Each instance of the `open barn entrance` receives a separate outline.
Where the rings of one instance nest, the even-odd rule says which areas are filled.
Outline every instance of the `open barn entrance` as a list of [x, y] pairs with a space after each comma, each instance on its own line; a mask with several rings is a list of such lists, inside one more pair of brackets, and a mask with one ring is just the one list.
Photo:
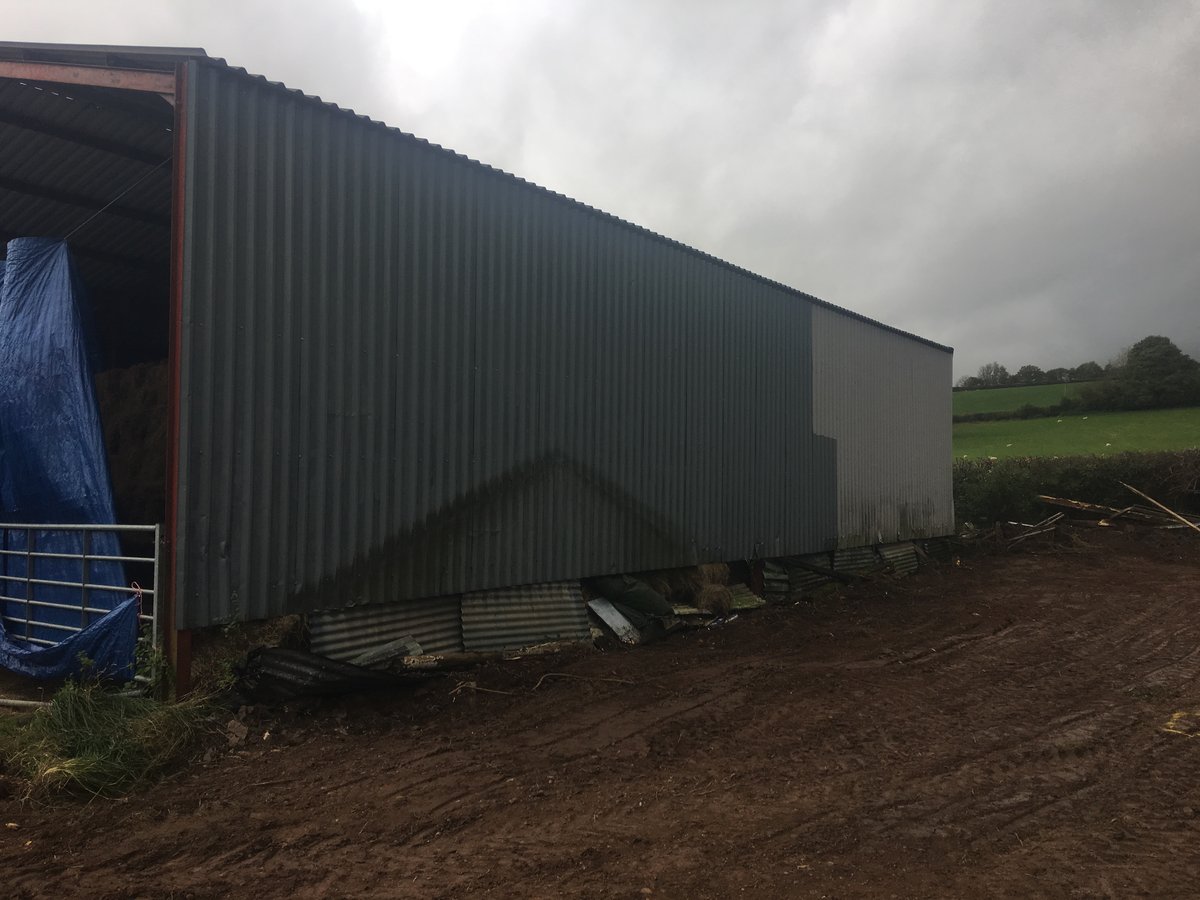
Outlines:
[[[112, 481], [117, 522], [126, 525], [153, 525], [165, 522], [166, 508], [172, 212], [172, 162], [175, 124], [173, 71], [137, 72], [111, 67], [51, 65], [34, 59], [0, 60], [0, 259], [6, 255], [9, 240], [41, 236], [66, 241], [83, 286], [83, 317], [92, 336], [95, 386]], [[154, 557], [152, 531], [126, 531], [120, 535], [123, 554], [134, 557]], [[147, 586], [153, 576], [145, 564], [127, 563], [126, 576]]]

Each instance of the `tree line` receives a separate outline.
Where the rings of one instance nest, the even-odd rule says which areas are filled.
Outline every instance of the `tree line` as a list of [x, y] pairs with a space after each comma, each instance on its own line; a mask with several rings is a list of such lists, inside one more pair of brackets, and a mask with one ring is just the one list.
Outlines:
[[1087, 382], [1102, 379], [1105, 375], [1106, 369], [1094, 361], [1089, 361], [1073, 368], [1059, 367], [1044, 370], [1036, 365], [1024, 365], [1011, 374], [1005, 366], [997, 362], [987, 363], [979, 368], [977, 375], [960, 377], [954, 390], [974, 390], [1005, 387]]
[[[956, 389], [1043, 384], [1085, 382], [1076, 393], [1049, 407], [1025, 406], [1010, 412], [957, 415], [954, 421], [970, 421], [997, 418], [1025, 418], [1047, 415], [1056, 415], [1077, 410], [1126, 410], [1164, 408], [1200, 405], [1200, 363], [1180, 350], [1168, 337], [1148, 336], [1129, 348], [1104, 367], [1092, 362], [1070, 369], [1052, 369], [1044, 372], [1035, 366], [1024, 366], [1011, 377], [1002, 365], [990, 363], [980, 368], [978, 375], [961, 379]], [[1039, 373], [1042, 381], [1031, 380]]]

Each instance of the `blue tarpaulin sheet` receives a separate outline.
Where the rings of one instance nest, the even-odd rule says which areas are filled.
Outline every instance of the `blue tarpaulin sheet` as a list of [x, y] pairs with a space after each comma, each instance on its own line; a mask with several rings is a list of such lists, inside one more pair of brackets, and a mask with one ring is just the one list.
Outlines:
[[[0, 523], [37, 524], [115, 524], [111, 483], [94, 389], [83, 292], [65, 242], [42, 238], [19, 238], [8, 243], [7, 260], [0, 265]], [[121, 563], [89, 560], [85, 572], [82, 560], [31, 556], [26, 553], [67, 554], [121, 555], [116, 533], [15, 528], [0, 531], [0, 569], [0, 643], [0, 665], [33, 677], [58, 678], [79, 672], [82, 657], [90, 661], [89, 671], [119, 679], [132, 674], [137, 622], [136, 602], [126, 593], [103, 589], [125, 585]], [[27, 574], [37, 581], [88, 582], [85, 605], [100, 612], [85, 613], [80, 588], [28, 583]], [[29, 637], [57, 643], [51, 647], [28, 641]]]
[[0, 620], [0, 667], [36, 679], [61, 678], [83, 673], [125, 681], [133, 676], [136, 647], [138, 600], [131, 596], [108, 613], [94, 621], [83, 630], [52, 646], [36, 646], [9, 636]]

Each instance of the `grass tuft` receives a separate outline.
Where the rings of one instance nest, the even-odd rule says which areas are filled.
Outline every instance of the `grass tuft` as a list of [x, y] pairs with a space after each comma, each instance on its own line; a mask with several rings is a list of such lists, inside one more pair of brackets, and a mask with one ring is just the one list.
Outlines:
[[79, 793], [114, 797], [146, 783], [186, 756], [206, 729], [212, 710], [205, 701], [191, 700], [170, 704], [148, 698], [116, 694], [93, 684], [68, 682], [56, 693], [50, 704], [0, 730], [0, 748], [7, 772], [28, 782], [29, 794]]

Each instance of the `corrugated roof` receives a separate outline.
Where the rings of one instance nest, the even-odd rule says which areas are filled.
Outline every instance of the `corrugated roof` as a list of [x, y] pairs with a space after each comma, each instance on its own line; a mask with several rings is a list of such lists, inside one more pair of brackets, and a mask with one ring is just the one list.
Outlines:
[[[122, 102], [103, 91], [53, 86], [0, 77], [0, 242], [23, 236], [72, 237], [71, 246], [86, 283], [94, 291], [122, 288], [169, 271], [170, 193], [173, 111], [165, 101], [153, 97], [154, 106]], [[106, 213], [92, 218], [99, 209], [128, 190]]]
[[56, 62], [68, 64], [150, 69], [170, 71], [179, 60], [191, 58], [207, 58], [207, 52], [201, 48], [188, 48], [124, 45], [101, 45], [0, 41], [0, 59], [15, 59], [31, 61]]
[[[169, 102], [157, 94], [78, 85], [55, 84], [24, 78], [0, 78], [0, 258], [12, 237], [36, 236], [66, 239], [92, 301], [103, 366], [121, 366], [165, 357], [168, 320], [174, 110]], [[0, 52], [1, 59], [72, 64], [130, 65], [130, 58], [54, 47], [51, 60], [35, 45], [20, 48], [10, 44]], [[146, 67], [155, 57], [142, 57], [137, 64]]]
[[758, 274], [584, 203], [411, 134], [346, 108], [229, 64], [223, 59], [210, 56], [201, 48], [174, 48], [126, 46], [79, 45], [12, 42], [0, 42], [0, 59], [56, 62], [68, 64], [168, 70], [180, 60], [194, 58], [210, 65], [222, 67], [249, 79], [261, 82], [396, 133], [405, 138], [438, 150], [588, 211], [764, 283], [786, 291], [802, 299], [947, 352], [953, 352], [952, 348], [828, 302], [790, 286]]

